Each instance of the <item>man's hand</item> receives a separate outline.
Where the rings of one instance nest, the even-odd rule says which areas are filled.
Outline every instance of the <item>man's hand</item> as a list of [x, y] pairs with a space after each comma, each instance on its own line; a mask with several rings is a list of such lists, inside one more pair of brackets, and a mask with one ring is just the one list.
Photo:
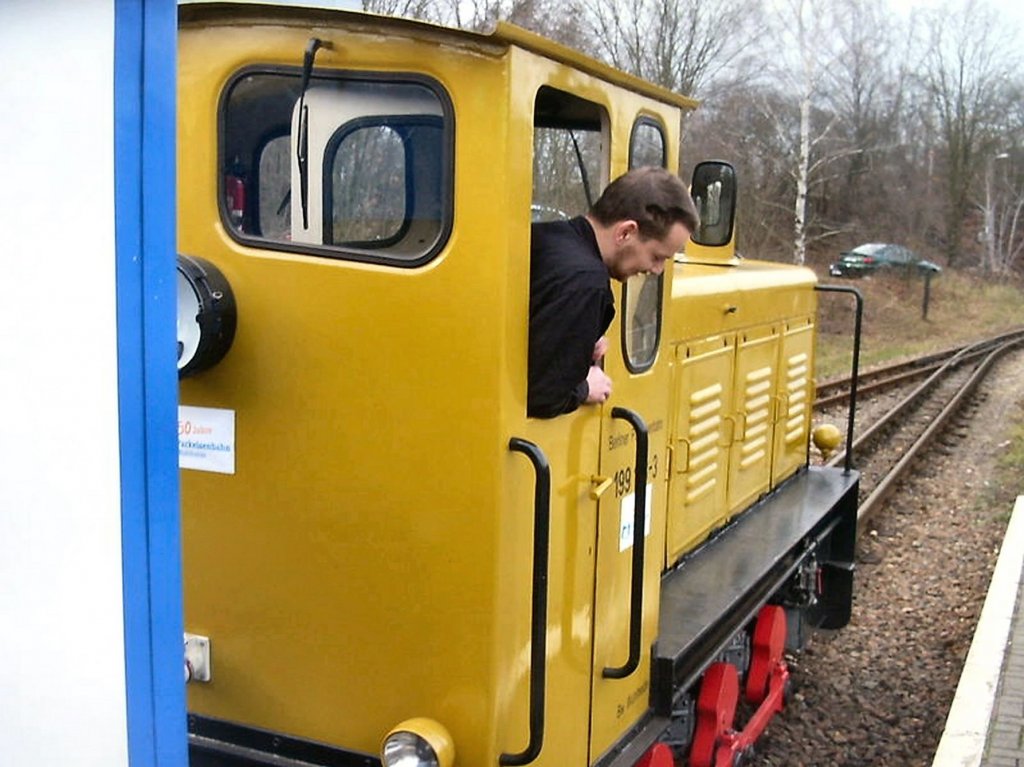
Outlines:
[[592, 356], [593, 365], [591, 366], [586, 379], [589, 389], [588, 396], [586, 402], [592, 404], [602, 403], [607, 400], [611, 393], [612, 384], [610, 379], [600, 367], [609, 346], [609, 342], [605, 336], [601, 336], [595, 344]]
[[589, 388], [589, 392], [587, 397], [586, 402], [590, 404], [596, 404], [605, 402], [611, 394], [612, 384], [610, 377], [606, 375], [602, 369], [596, 365], [592, 365], [589, 370], [586, 380]]

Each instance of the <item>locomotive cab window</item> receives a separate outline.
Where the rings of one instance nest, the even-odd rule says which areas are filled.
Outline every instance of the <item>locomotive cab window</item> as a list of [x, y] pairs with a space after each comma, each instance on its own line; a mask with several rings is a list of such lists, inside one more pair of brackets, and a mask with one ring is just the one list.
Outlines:
[[608, 121], [607, 114], [601, 106], [564, 92], [546, 86], [539, 89], [535, 104], [532, 214], [534, 220], [566, 219], [585, 214], [608, 181], [607, 141]]
[[450, 102], [438, 86], [425, 78], [366, 75], [314, 76], [303, 93], [299, 73], [246, 72], [230, 83], [222, 103], [221, 136], [222, 221], [235, 239], [259, 246], [347, 259], [411, 266], [421, 264], [436, 255], [447, 240], [452, 218], [452, 122]]
[[635, 122], [630, 140], [630, 168], [653, 166], [662, 168], [666, 166], [666, 151], [664, 134], [660, 125], [648, 117], [641, 117]]
[[[623, 343], [627, 368], [634, 373], [642, 372], [650, 368], [656, 357], [660, 338], [664, 273], [660, 275], [638, 274], [631, 277], [624, 283], [622, 304], [624, 308]], [[648, 166], [665, 167], [667, 159], [664, 133], [659, 125], [650, 118], [640, 117], [634, 125], [630, 141], [629, 169]]]
[[[286, 134], [271, 139], [259, 150], [257, 170], [258, 185], [257, 190], [258, 208], [253, 211], [255, 219], [252, 223], [257, 233], [270, 239], [285, 240], [290, 239], [290, 186], [291, 182], [290, 169], [290, 135]], [[244, 211], [239, 209], [233, 211], [229, 201], [229, 211], [232, 215], [232, 224], [238, 227], [243, 227]]]

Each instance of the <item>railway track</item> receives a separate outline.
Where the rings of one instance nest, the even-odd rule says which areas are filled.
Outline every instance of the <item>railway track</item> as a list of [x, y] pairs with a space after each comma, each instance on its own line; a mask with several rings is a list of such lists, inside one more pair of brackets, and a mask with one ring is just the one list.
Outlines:
[[[970, 344], [951, 347], [945, 350], [875, 368], [861, 372], [858, 378], [858, 396], [878, 394], [903, 386], [932, 374], [954, 359], [965, 362], [983, 355], [1004, 343], [1024, 337], [1024, 329], [1017, 329]], [[817, 386], [815, 408], [820, 409], [839, 404], [845, 405], [849, 400], [851, 388], [851, 376], [844, 376], [825, 381]]]
[[[854, 464], [861, 472], [861, 497], [857, 518], [863, 525], [891, 494], [899, 481], [907, 475], [915, 459], [943, 433], [1000, 357], [1024, 344], [1024, 328], [867, 373], [872, 398], [923, 378], [925, 379], [890, 406], [877, 409], [866, 426], [856, 430], [852, 446]], [[850, 397], [850, 379], [836, 382], [831, 402]], [[829, 457], [828, 465], [834, 466], [846, 462], [846, 450]], [[863, 392], [858, 385], [858, 397]]]

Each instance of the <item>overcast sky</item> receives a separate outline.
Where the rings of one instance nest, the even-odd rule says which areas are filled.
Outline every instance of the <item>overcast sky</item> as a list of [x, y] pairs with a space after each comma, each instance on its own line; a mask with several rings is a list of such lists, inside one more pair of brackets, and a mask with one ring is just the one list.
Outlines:
[[[979, 2], [985, 2], [993, 8], [1007, 20], [1019, 29], [1024, 29], [1024, 3], [1019, 0], [979, 0]], [[933, 8], [951, 4], [955, 6], [959, 4], [948, 0], [890, 0], [891, 5], [900, 12], [908, 15], [915, 9]], [[966, 5], [966, 0], [962, 2]]]
[[[1024, 2], [1020, 0], [977, 0], [989, 4], [1005, 17], [1007, 21], [1020, 30], [1024, 30]], [[292, 5], [308, 5], [358, 10], [362, 8], [360, 0], [236, 0], [240, 2], [262, 2], [271, 4]], [[949, 4], [957, 5], [956, 0], [888, 0], [897, 12], [908, 15], [915, 9], [931, 8]], [[179, 0], [179, 3], [201, 2], [210, 0]], [[965, 4], [968, 0], [962, 0]]]

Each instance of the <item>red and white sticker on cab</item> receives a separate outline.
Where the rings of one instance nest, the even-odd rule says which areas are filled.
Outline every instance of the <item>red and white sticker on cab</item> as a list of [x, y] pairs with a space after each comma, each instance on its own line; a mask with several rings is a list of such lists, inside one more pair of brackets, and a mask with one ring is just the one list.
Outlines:
[[[634, 539], [635, 493], [630, 493], [622, 498], [620, 505], [620, 521], [619, 552], [625, 551], [633, 545]], [[644, 538], [650, 535], [653, 484], [646, 484], [646, 493]]]
[[179, 468], [229, 474], [235, 474], [235, 410], [198, 407], [181, 405], [178, 410], [178, 430]]

